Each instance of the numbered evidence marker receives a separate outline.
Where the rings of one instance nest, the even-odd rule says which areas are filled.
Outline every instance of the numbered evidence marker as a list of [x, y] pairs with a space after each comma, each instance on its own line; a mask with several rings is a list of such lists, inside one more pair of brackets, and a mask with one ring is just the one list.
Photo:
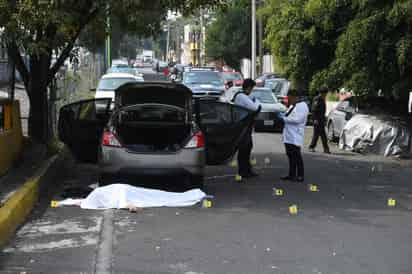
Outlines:
[[319, 192], [319, 190], [318, 186], [313, 184], [309, 184], [308, 186], [308, 190], [311, 192]]
[[213, 204], [211, 200], [209, 199], [203, 199], [202, 204], [202, 208], [211, 208]]
[[284, 193], [283, 189], [277, 188], [273, 188], [273, 194], [276, 196], [283, 196], [284, 194]]
[[257, 161], [256, 158], [251, 158], [250, 160], [250, 164], [253, 166], [257, 165]]
[[50, 204], [50, 205], [52, 208], [56, 208], [59, 207], [59, 202], [54, 200], [52, 200]]
[[242, 176], [238, 174], [235, 176], [235, 181], [240, 182], [242, 181]]
[[387, 203], [388, 206], [391, 207], [395, 207], [396, 205], [396, 200], [392, 198], [388, 198]]
[[298, 213], [298, 209], [297, 205], [293, 205], [289, 206], [289, 213], [292, 215], [296, 215]]
[[233, 160], [230, 162], [230, 166], [233, 167], [237, 167], [238, 165], [238, 164], [236, 160]]

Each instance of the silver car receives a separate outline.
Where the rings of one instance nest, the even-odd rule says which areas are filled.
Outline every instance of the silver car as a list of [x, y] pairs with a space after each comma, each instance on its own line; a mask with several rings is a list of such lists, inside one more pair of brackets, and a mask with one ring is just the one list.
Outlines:
[[[77, 159], [85, 161], [97, 161], [100, 169], [100, 183], [105, 184], [116, 181], [128, 182], [141, 175], [157, 176], [182, 175], [189, 180], [191, 184], [201, 188], [203, 183], [204, 169], [206, 164], [214, 165], [223, 164], [232, 158], [242, 137], [252, 125], [256, 114], [246, 109], [226, 103], [209, 100], [193, 99], [191, 91], [183, 85], [168, 83], [127, 83], [118, 88], [115, 92], [115, 106], [113, 112], [110, 107], [111, 98], [88, 100], [64, 106], [60, 111], [59, 132], [60, 139], [67, 145]], [[106, 103], [107, 108], [96, 107]]]

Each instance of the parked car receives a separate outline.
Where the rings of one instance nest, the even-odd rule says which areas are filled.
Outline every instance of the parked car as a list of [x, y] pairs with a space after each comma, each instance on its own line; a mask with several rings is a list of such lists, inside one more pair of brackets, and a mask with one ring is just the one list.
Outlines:
[[279, 101], [280, 102], [287, 106], [288, 104], [288, 92], [290, 87], [290, 83], [288, 80], [279, 78], [280, 79], [270, 79], [266, 80], [264, 86], [267, 88], [271, 89]]
[[[97, 161], [99, 165], [99, 182], [104, 184], [116, 181], [127, 182], [139, 175], [182, 175], [194, 185], [200, 187], [202, 186], [205, 164], [216, 165], [225, 163], [233, 157], [243, 136], [252, 126], [256, 113], [241, 107], [212, 100], [196, 99], [193, 107], [192, 100], [192, 93], [185, 85], [169, 83], [139, 83], [135, 82], [125, 84], [115, 90], [115, 109], [110, 111], [111, 98], [105, 98], [81, 101], [61, 107], [58, 130], [60, 138], [79, 160]], [[96, 107], [102, 104], [106, 104], [106, 108]]]
[[129, 67], [128, 61], [123, 59], [114, 59], [112, 62], [112, 63], [111, 67], [115, 68], [119, 67], [123, 67], [125, 68]]
[[327, 118], [327, 125], [326, 123], [327, 129], [328, 139], [331, 141], [337, 141], [339, 138], [345, 125], [353, 116], [357, 111], [357, 107], [355, 103], [355, 97], [351, 97], [342, 101], [337, 105], [335, 109], [331, 110]]
[[[283, 123], [279, 120], [278, 115], [279, 112], [285, 112], [288, 108], [278, 101], [276, 97], [271, 90], [267, 88], [255, 87], [250, 95], [254, 97], [260, 102], [262, 107], [261, 112], [257, 115], [255, 123], [255, 129], [259, 131], [260, 130], [281, 131], [283, 128]], [[228, 102], [233, 102], [234, 95], [243, 89], [239, 87], [233, 87], [228, 90], [225, 93], [224, 99], [221, 101]]]
[[222, 76], [225, 86], [229, 81], [233, 82], [233, 86], [242, 86], [243, 82], [243, 77], [241, 73], [237, 72], [222, 72]]
[[208, 97], [218, 99], [223, 95], [225, 88], [220, 72], [216, 71], [207, 70], [203, 70], [196, 68], [195, 70], [191, 70], [183, 73], [183, 79], [182, 83], [190, 89], [191, 89], [195, 98], [204, 97]]
[[107, 70], [107, 74], [114, 73], [124, 73], [131, 74], [138, 77], [142, 78], [143, 81], [143, 74], [139, 72], [134, 68], [126, 67], [112, 67]]
[[264, 87], [265, 85], [265, 81], [269, 79], [277, 79], [282, 78], [281, 75], [280, 75], [276, 73], [263, 73], [263, 74], [259, 76], [259, 77], [255, 79], [256, 83], [256, 86], [260, 87]]
[[142, 77], [140, 77], [127, 73], [110, 73], [102, 76], [100, 80], [96, 89], [97, 90], [91, 90], [97, 92], [95, 93], [95, 97], [96, 99], [103, 98], [110, 98], [114, 99], [115, 95], [115, 90], [120, 86], [128, 82], [142, 82], [144, 81]]

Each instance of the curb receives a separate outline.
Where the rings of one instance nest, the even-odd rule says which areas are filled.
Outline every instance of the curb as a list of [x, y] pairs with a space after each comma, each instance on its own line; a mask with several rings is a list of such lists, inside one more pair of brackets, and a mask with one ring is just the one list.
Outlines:
[[53, 167], [58, 169], [60, 161], [64, 159], [65, 152], [61, 152], [58, 154], [53, 156], [49, 159], [45, 161], [32, 177], [28, 178], [21, 187], [14, 192], [2, 207], [0, 207], [0, 248], [4, 247], [21, 224], [23, 224], [26, 219], [29, 215], [39, 199], [39, 194], [43, 185], [49, 176], [53, 176]]

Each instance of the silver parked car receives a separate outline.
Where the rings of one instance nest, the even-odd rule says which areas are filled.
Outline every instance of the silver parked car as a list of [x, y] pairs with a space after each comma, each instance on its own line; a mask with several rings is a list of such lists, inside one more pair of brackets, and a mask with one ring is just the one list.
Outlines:
[[[184, 85], [168, 83], [127, 83], [118, 88], [115, 92], [115, 106], [113, 111], [110, 107], [111, 98], [90, 100], [83, 101], [64, 106], [60, 111], [59, 128], [60, 139], [67, 145], [77, 159], [89, 161], [97, 161], [100, 169], [100, 183], [107, 184], [115, 180], [125, 182], [139, 175], [149, 176], [166, 175], [182, 175], [189, 179], [191, 183], [199, 187], [203, 184], [204, 168], [206, 164], [215, 165], [224, 163], [232, 158], [242, 137], [252, 125], [256, 114], [246, 109], [234, 105], [213, 100], [192, 100], [192, 92]], [[98, 107], [103, 103], [107, 104], [105, 109]]]

